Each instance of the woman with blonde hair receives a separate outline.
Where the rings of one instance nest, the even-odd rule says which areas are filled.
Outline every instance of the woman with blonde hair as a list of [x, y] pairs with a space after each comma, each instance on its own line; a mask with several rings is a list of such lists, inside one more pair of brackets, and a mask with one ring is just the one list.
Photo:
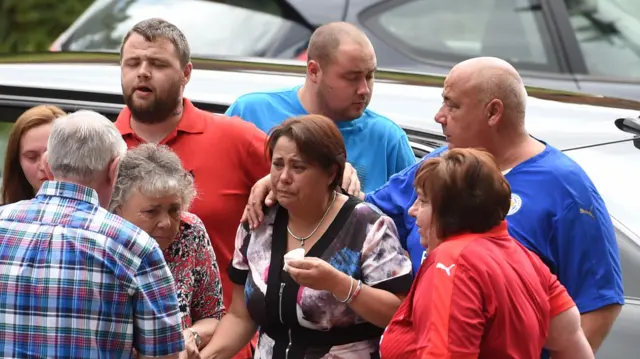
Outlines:
[[33, 198], [46, 178], [41, 163], [42, 156], [46, 150], [52, 122], [56, 119], [66, 114], [62, 109], [52, 105], [38, 105], [24, 112], [16, 121], [9, 135], [4, 164], [2, 183], [2, 204], [8, 204]]

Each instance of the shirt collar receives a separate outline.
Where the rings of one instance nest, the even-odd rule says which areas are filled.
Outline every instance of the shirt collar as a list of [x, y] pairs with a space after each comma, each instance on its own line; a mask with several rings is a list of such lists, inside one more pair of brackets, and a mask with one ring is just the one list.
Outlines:
[[[188, 99], [184, 98], [183, 101], [183, 114], [181, 119], [178, 123], [177, 130], [179, 132], [193, 133], [195, 134], [204, 132], [205, 122], [204, 114], [193, 105]], [[131, 127], [131, 111], [126, 105], [117, 118], [115, 124], [117, 128], [122, 135], [126, 135], [135, 134]]]
[[465, 239], [469, 237], [476, 237], [480, 236], [485, 237], [502, 237], [509, 236], [508, 229], [507, 221], [503, 220], [502, 222], [486, 232], [482, 233], [471, 233], [467, 232], [451, 236], [445, 239], [444, 241], [451, 241], [456, 240]]
[[93, 189], [85, 186], [69, 182], [49, 181], [45, 181], [42, 185], [37, 194], [36, 197], [42, 196], [53, 197], [62, 197], [87, 202], [95, 206], [100, 206], [97, 192]]

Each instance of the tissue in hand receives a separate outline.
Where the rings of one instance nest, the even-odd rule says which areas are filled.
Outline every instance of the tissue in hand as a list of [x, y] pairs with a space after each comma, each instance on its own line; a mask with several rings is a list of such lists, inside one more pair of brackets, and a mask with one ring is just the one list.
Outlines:
[[296, 260], [303, 259], [306, 253], [304, 248], [297, 248], [291, 251], [290, 251], [284, 255], [284, 265], [283, 269], [288, 272], [288, 264], [287, 266], [288, 261], [292, 260]]

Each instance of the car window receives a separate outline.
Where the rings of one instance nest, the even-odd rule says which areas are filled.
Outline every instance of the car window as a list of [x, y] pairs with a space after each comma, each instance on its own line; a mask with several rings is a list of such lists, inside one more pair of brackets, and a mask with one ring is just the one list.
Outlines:
[[6, 149], [10, 132], [12, 127], [13, 127], [13, 123], [9, 122], [0, 122], [0, 173], [4, 171], [4, 162], [6, 153]]
[[636, 0], [565, 0], [570, 14], [570, 21], [576, 35], [580, 47], [583, 53], [588, 73], [593, 76], [622, 78], [634, 80], [640, 79], [640, 3]]
[[509, 61], [521, 69], [525, 69], [558, 72], [559, 68], [550, 44], [549, 35], [540, 10], [531, 7], [528, 0], [451, 0], [447, 1], [435, 0], [411, 0], [407, 1], [386, 2], [363, 13], [365, 26], [390, 45], [414, 58], [425, 61], [444, 61], [454, 63], [471, 57], [484, 56], [496, 56]]
[[276, 57], [277, 53], [308, 39], [311, 32], [301, 24], [288, 19], [278, 0], [248, 0], [236, 1], [231, 5], [221, 2], [198, 0], [107, 0], [91, 8], [92, 13], [83, 19], [80, 25], [73, 29], [68, 40], [61, 44], [61, 50], [66, 51], [119, 51], [121, 41], [127, 32], [138, 22], [151, 17], [159, 17], [171, 22], [180, 28], [188, 39], [193, 57], [232, 56]]

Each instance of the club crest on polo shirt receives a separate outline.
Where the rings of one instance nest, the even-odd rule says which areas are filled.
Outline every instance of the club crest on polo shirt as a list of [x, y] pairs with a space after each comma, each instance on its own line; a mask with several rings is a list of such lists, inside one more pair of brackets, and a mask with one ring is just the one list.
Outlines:
[[522, 205], [522, 201], [521, 197], [517, 194], [516, 193], [512, 193], [510, 203], [510, 208], [507, 214], [508, 215], [512, 215], [516, 213], [520, 209]]

